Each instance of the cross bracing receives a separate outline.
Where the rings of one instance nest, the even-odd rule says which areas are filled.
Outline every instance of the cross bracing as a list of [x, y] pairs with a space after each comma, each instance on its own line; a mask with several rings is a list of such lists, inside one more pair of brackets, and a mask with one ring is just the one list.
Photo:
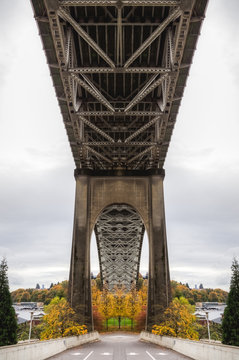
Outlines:
[[111, 205], [104, 210], [99, 217], [95, 226], [95, 231], [97, 242], [102, 282], [108, 286], [111, 291], [117, 286], [122, 286], [127, 290], [131, 289], [132, 284], [136, 284], [138, 277], [141, 250], [144, 231], [144, 225], [138, 213], [131, 207], [127, 205]]
[[63, 118], [77, 169], [109, 170], [114, 169], [139, 170], [162, 169], [178, 112], [205, 10], [207, 0], [61, 0], [32, 0], [32, 3]]

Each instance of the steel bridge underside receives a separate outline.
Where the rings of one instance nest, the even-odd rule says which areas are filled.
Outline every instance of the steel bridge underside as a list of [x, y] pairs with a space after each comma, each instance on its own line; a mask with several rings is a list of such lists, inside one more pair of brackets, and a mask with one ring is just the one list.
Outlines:
[[[163, 167], [170, 142], [203, 20], [208, 0], [31, 0], [65, 127], [76, 166], [76, 196], [75, 215], [70, 282], [71, 302], [84, 315], [82, 322], [92, 324], [92, 315], [90, 302], [89, 229], [92, 225], [93, 209], [104, 203], [103, 197], [108, 198], [107, 182], [112, 187], [111, 178], [114, 178], [119, 193], [112, 192], [113, 203], [109, 201], [106, 208], [102, 208], [94, 225], [97, 240], [102, 280], [112, 288], [119, 283], [129, 289], [132, 282], [137, 281], [144, 226], [147, 222], [150, 248], [149, 269], [149, 291], [147, 320], [149, 328], [156, 321], [159, 310], [166, 307], [170, 298], [170, 285], [164, 211], [163, 188]], [[137, 211], [133, 210], [133, 204], [139, 202], [141, 211], [145, 214], [144, 225]], [[101, 176], [99, 191], [92, 195], [94, 187], [91, 183], [96, 183]], [[127, 198], [124, 190], [128, 186]], [[141, 186], [141, 180], [147, 184]], [[122, 202], [119, 197], [127, 200]]]
[[31, 0], [47, 59], [75, 162], [77, 169], [104, 170], [118, 169], [143, 171], [162, 168], [164, 163], [193, 56], [204, 15], [207, 0], [64, 0]]
[[113, 290], [117, 287], [121, 287], [126, 291], [136, 284], [138, 279], [140, 259], [144, 230], [144, 225], [138, 213], [130, 206], [122, 204], [115, 205], [112, 205], [103, 210], [96, 223], [95, 229], [99, 258], [101, 278], [103, 284], [107, 285], [109, 290]]

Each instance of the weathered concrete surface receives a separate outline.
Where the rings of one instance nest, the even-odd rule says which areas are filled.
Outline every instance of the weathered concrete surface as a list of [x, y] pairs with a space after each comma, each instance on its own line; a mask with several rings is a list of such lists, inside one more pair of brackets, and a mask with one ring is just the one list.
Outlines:
[[75, 216], [74, 225], [70, 277], [69, 286], [69, 301], [78, 314], [80, 322], [87, 325], [89, 329], [93, 329], [91, 302], [90, 261], [90, 240], [93, 229], [97, 219], [103, 209], [112, 204], [126, 204], [132, 206], [140, 215], [144, 223], [149, 239], [149, 288], [148, 297], [147, 328], [150, 329], [152, 325], [159, 322], [163, 310], [168, 304], [171, 298], [166, 232], [164, 207], [163, 184], [163, 175], [139, 176], [99, 176], [77, 175], [76, 180]]
[[151, 333], [143, 331], [140, 335], [140, 340], [145, 341], [159, 345], [173, 350], [189, 357], [196, 360], [239, 360], [239, 348], [237, 347], [214, 343], [175, 338], [171, 337], [161, 336], [155, 335]]
[[87, 334], [79, 336], [61, 338], [52, 340], [43, 341], [39, 341], [32, 343], [26, 343], [9, 346], [5, 346], [0, 348], [0, 360], [43, 360], [73, 347], [79, 346], [87, 343], [97, 341], [99, 340], [99, 336], [98, 332], [92, 332]]

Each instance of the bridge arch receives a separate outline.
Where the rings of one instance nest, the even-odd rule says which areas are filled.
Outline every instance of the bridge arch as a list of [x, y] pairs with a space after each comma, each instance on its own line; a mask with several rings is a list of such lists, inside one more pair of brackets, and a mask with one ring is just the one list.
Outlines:
[[93, 328], [91, 300], [90, 246], [91, 235], [104, 210], [114, 206], [118, 207], [123, 205], [136, 212], [147, 230], [149, 246], [149, 270], [147, 324], [148, 329], [160, 320], [163, 309], [168, 306], [171, 297], [167, 245], [165, 223], [163, 188], [164, 173], [148, 176], [110, 176], [86, 175], [78, 173], [76, 176], [76, 187], [75, 210], [72, 250], [70, 275], [69, 284], [69, 301], [78, 314], [81, 322], [87, 325], [89, 330]]
[[102, 284], [107, 284], [109, 289], [112, 290], [117, 286], [121, 286], [126, 290], [130, 290], [132, 284], [137, 284], [138, 279], [141, 253], [143, 238], [145, 230], [145, 227], [140, 215], [133, 207], [127, 204], [112, 204], [104, 208], [98, 217], [94, 228], [99, 258], [99, 262]]
[[88, 325], [88, 330], [92, 329], [92, 319], [90, 281], [90, 236], [93, 230], [98, 216], [105, 207], [112, 203], [127, 203], [136, 209], [142, 218], [148, 233], [149, 247], [149, 290], [147, 320], [148, 329], [160, 320], [160, 314], [170, 300], [170, 285], [165, 222], [163, 188], [163, 166], [183, 94], [208, 0], [164, 0], [140, 1], [60, 0], [32, 0], [33, 9], [42, 39], [55, 89], [76, 166], [76, 187], [75, 210], [69, 290], [69, 299], [79, 316], [80, 321]]

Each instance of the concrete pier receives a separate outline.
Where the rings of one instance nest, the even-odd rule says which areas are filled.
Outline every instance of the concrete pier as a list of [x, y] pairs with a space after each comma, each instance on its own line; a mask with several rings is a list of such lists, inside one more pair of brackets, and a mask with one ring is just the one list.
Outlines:
[[150, 329], [152, 325], [159, 322], [163, 311], [169, 304], [171, 297], [169, 269], [167, 247], [165, 219], [163, 186], [164, 172], [147, 176], [142, 176], [137, 174], [133, 176], [103, 175], [94, 174], [88, 175], [76, 171], [76, 187], [75, 210], [72, 250], [69, 289], [69, 300], [71, 305], [78, 314], [80, 322], [86, 324], [89, 330], [93, 329], [91, 300], [90, 257], [90, 241], [93, 230], [98, 217], [107, 206], [114, 204], [126, 204], [134, 208], [141, 217], [148, 235], [149, 243], [149, 279], [148, 298], [147, 321], [147, 328]]

